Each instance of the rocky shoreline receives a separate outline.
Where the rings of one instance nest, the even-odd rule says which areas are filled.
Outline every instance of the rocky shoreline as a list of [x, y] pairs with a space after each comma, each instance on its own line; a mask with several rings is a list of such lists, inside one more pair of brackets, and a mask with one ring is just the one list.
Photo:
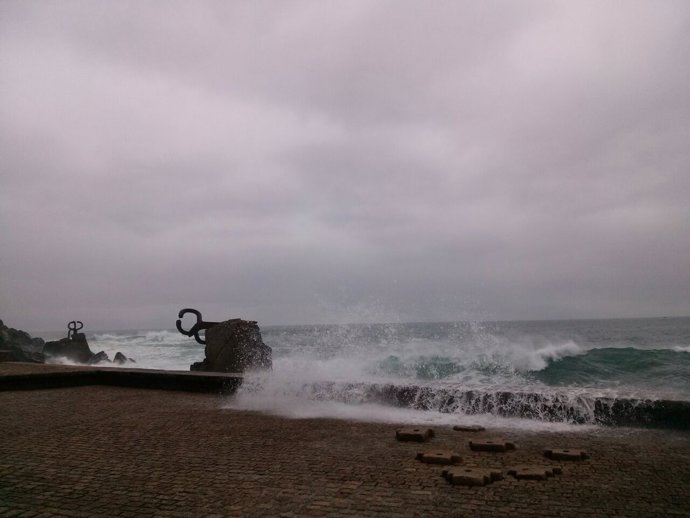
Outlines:
[[117, 352], [112, 360], [103, 350], [95, 354], [90, 348], [84, 333], [74, 333], [67, 337], [59, 340], [47, 342], [39, 337], [32, 337], [28, 332], [8, 327], [0, 319], [0, 361], [13, 362], [44, 363], [58, 362], [62, 359], [84, 365], [95, 365], [113, 363], [122, 365], [128, 363], [135, 363], [135, 359], [127, 358], [122, 352]]
[[0, 361], [8, 361], [38, 363], [44, 363], [45, 358], [42, 352], [45, 341], [41, 338], [33, 337], [25, 331], [7, 327], [1, 319], [0, 322]]
[[[190, 367], [190, 371], [240, 373], [250, 369], [272, 369], [272, 350], [263, 342], [257, 322], [237, 318], [207, 325], [205, 348], [205, 358], [201, 361], [193, 363]], [[133, 359], [126, 357], [123, 353], [117, 352], [112, 360], [102, 351], [95, 353], [91, 350], [85, 334], [78, 332], [84, 325], [80, 322], [70, 322], [68, 328], [68, 336], [61, 339], [47, 342], [40, 338], [33, 338], [28, 332], [7, 327], [0, 319], [0, 362], [59, 363], [64, 361], [81, 365], [92, 365], [115, 364], [123, 366], [137, 362]], [[184, 335], [193, 336], [180, 328], [180, 320], [177, 327]]]

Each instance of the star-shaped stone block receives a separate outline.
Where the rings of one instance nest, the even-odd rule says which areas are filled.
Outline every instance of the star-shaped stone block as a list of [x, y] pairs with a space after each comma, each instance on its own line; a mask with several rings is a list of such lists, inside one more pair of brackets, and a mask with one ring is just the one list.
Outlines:
[[442, 472], [442, 476], [450, 483], [454, 485], [475, 486], [483, 486], [503, 478], [502, 472], [498, 470], [483, 468], [467, 468], [456, 467], [447, 469]]
[[396, 431], [396, 439], [399, 441], [409, 441], [424, 442], [428, 440], [434, 436], [433, 430], [429, 428], [404, 428]]
[[432, 464], [442, 464], [440, 465], [458, 464], [463, 460], [458, 454], [445, 450], [435, 450], [433, 451], [420, 452], [416, 454], [416, 459], [422, 462]]
[[476, 451], [503, 452], [515, 449], [515, 444], [499, 437], [494, 439], [475, 440], [469, 441], [469, 446], [471, 450]]
[[589, 458], [586, 452], [582, 450], [572, 449], [545, 449], [544, 452], [544, 456], [550, 459], [555, 460], [583, 460]]
[[559, 467], [549, 467], [541, 466], [528, 465], [524, 466], [520, 466], [509, 469], [507, 473], [519, 480], [544, 480], [557, 474], [561, 474], [563, 470]]

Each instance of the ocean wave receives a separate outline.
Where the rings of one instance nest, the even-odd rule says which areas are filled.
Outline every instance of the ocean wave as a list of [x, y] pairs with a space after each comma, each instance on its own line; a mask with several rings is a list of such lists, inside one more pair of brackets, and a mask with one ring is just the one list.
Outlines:
[[661, 385], [669, 387], [674, 387], [682, 393], [690, 393], [690, 382], [687, 375], [690, 370], [690, 356], [683, 352], [670, 349], [641, 349], [630, 347], [589, 349], [585, 354], [562, 358], [549, 364], [545, 369], [534, 373], [536, 379], [548, 385], [565, 386], [633, 386], [651, 388]]
[[114, 333], [108, 332], [96, 334], [89, 341], [90, 347], [94, 352], [103, 351], [112, 359], [117, 352], [122, 352], [126, 357], [134, 359], [137, 363], [137, 368], [146, 368], [168, 370], [189, 370], [189, 366], [194, 362], [203, 360], [204, 354], [203, 346], [198, 344], [193, 340], [176, 332], [164, 330], [137, 331]]
[[498, 379], [502, 382], [506, 382], [524, 379], [527, 374], [545, 369], [551, 364], [571, 356], [586, 354], [586, 350], [573, 341], [543, 344], [536, 348], [531, 344], [518, 343], [508, 344], [500, 344], [490, 347], [475, 346], [466, 348], [428, 347], [424, 348], [425, 354], [421, 354], [416, 350], [396, 350], [382, 358], [376, 359], [368, 370], [370, 374], [380, 377], [392, 377], [423, 380], [447, 380], [460, 381]]
[[[296, 417], [340, 417], [370, 420], [392, 420], [399, 413], [393, 409], [407, 409], [417, 413], [414, 419], [418, 421], [442, 421], [456, 420], [462, 416], [509, 419], [514, 421], [503, 421], [504, 426], [525, 426], [524, 421], [570, 425], [640, 426], [687, 429], [690, 424], [690, 402], [661, 399], [647, 399], [611, 395], [598, 395], [592, 391], [550, 390], [536, 392], [532, 389], [518, 390], [469, 390], [461, 387], [418, 385], [402, 385], [390, 383], [301, 382], [296, 380], [286, 382], [266, 373], [246, 376], [243, 385], [229, 403], [230, 407], [263, 411]], [[402, 414], [409, 420], [411, 416], [408, 412]], [[381, 415], [373, 415], [377, 408]]]
[[185, 338], [178, 331], [160, 330], [151, 330], [147, 331], [141, 331], [121, 333], [96, 333], [93, 337], [95, 341], [104, 342], [121, 343], [125, 344], [133, 342], [140, 342], [160, 344], [178, 344]]
[[[361, 326], [270, 330], [263, 338], [273, 348], [274, 372], [287, 380], [412, 383], [425, 382], [446, 382], [472, 388], [539, 385], [600, 388], [639, 387], [650, 390], [660, 386], [681, 394], [690, 394], [690, 382], [686, 379], [690, 364], [690, 346], [679, 345], [658, 349], [630, 346], [598, 347], [575, 336], [567, 339], [533, 333], [506, 335], [489, 328], [474, 326], [424, 326], [408, 327], [377, 325]], [[118, 351], [135, 360], [143, 367], [184, 370], [204, 356], [203, 347], [191, 339], [171, 330], [144, 330], [119, 333], [108, 332], [97, 334], [91, 344], [93, 351], [103, 350], [112, 357]]]
[[148, 331], [143, 335], [143, 339], [149, 342], [152, 342], [166, 344], [179, 344], [183, 340], [189, 340], [188, 337], [183, 337], [180, 333], [176, 331], [161, 330], [159, 331]]
[[517, 344], [511, 349], [510, 358], [512, 364], [517, 369], [521, 371], [539, 371], [544, 369], [553, 363], [568, 357], [584, 354], [587, 352], [573, 340], [568, 341], [555, 343], [549, 343], [536, 348], [532, 348]]

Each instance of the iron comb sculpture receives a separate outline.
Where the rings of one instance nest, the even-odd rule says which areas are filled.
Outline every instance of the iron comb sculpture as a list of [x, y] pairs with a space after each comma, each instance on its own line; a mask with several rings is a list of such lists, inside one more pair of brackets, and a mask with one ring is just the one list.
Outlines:
[[68, 333], [67, 338], [71, 340], [73, 340], [78, 331], [82, 329], [84, 324], [80, 321], [72, 321], [68, 323]]
[[[201, 313], [197, 310], [189, 308], [180, 310], [176, 324], [177, 329], [180, 333], [189, 337], [194, 337], [199, 344], [205, 345], [206, 341], [199, 336], [199, 331], [204, 331], [220, 323], [218, 322], [207, 322], [203, 321]], [[186, 313], [191, 313], [195, 315], [197, 320], [195, 324], [188, 330], [184, 330], [182, 326], [182, 318]]]

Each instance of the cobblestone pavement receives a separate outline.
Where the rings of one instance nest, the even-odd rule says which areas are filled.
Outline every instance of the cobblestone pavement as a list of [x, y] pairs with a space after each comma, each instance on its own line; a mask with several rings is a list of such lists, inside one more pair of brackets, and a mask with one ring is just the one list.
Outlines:
[[[477, 516], [566, 516], [589, 517], [620, 516], [690, 516], [690, 434], [646, 430], [610, 429], [584, 433], [534, 433], [502, 431], [501, 435], [517, 444], [517, 450], [504, 453], [472, 452], [466, 442], [496, 434], [490, 431], [475, 433], [454, 431], [449, 427], [436, 427], [436, 438], [424, 445], [396, 442], [394, 424], [376, 424], [322, 419], [292, 420], [255, 413], [224, 409], [219, 396], [95, 386], [65, 389], [0, 392], [0, 517], [101, 516], [137, 517], [156, 516]], [[504, 469], [527, 463], [563, 466], [564, 473], [546, 481], [518, 481], [510, 477], [484, 487], [451, 486], [440, 475], [443, 468], [415, 461], [415, 453], [426, 448], [452, 448], [463, 456], [463, 465]], [[544, 447], [584, 448], [591, 458], [580, 462], [548, 462], [541, 454]]]

